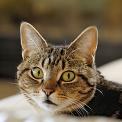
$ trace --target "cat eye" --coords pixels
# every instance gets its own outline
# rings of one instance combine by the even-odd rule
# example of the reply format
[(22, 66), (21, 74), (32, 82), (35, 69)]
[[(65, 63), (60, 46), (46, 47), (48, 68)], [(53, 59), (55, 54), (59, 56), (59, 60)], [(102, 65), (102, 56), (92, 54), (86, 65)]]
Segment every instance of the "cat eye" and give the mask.
[(75, 79), (75, 73), (72, 71), (66, 71), (62, 74), (61, 78), (63, 81), (68, 82), (69, 82)]
[(43, 71), (38, 67), (34, 67), (33, 69), (32, 67), (31, 74), (34, 78), (39, 79), (43, 78)]

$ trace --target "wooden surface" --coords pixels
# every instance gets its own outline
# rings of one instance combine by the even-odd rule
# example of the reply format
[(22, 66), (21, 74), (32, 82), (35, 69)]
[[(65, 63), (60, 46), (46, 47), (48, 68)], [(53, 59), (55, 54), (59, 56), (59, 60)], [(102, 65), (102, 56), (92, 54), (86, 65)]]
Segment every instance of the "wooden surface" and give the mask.
[(17, 93), (18, 93), (19, 89), (18, 91), (18, 87), (14, 81), (10, 80), (0, 79), (0, 99), (13, 95)]

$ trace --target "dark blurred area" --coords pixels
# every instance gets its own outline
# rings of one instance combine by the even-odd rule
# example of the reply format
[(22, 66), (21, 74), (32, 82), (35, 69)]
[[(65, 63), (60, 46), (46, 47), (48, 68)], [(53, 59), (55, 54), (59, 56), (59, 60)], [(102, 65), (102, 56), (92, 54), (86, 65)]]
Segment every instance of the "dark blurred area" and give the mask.
[(82, 30), (91, 25), (97, 25), (99, 32), (99, 42), (98, 51), (96, 57), (96, 63), (98, 67), (106, 63), (111, 61), (122, 57), (122, 4), (122, 0), (91, 0), (93, 1), (87, 0), (72, 0), (68, 1), (64, 0), (11, 0), (0, 0), (0, 78), (8, 78), (15, 79), (16, 75), (16, 68), (21, 61), (21, 52), (19, 32), (20, 23), (23, 21), (26, 21), (32, 24), (43, 36), (48, 42), (56, 44), (64, 44), (74, 40)]

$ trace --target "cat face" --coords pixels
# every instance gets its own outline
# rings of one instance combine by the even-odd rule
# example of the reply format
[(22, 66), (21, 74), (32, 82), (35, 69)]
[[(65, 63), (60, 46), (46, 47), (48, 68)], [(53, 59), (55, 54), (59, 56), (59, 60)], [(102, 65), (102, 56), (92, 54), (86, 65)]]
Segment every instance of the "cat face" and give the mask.
[(96, 84), (98, 80), (97, 73), (95, 69), (94, 60), (97, 44), (97, 29), (94, 27), (89, 27), (83, 32), (69, 45), (64, 47), (62, 46), (53, 46), (49, 45), (39, 33), (29, 24), (25, 22), (21, 24), (20, 32), (21, 36), (22, 54), (23, 59), (22, 63), (18, 66), (18, 70), (17, 75), (19, 86), (23, 94), (25, 95), (29, 102), (39, 108), (42, 108), (48, 111), (55, 112), (70, 112), (74, 110), (79, 108), (83, 108), (93, 97), (96, 89)]

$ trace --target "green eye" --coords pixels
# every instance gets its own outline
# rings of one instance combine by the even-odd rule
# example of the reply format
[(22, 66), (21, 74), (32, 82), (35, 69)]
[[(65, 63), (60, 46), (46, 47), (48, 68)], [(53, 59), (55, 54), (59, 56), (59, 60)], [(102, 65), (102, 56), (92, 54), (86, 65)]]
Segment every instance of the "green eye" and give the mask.
[(31, 74), (34, 78), (39, 79), (43, 78), (43, 71), (38, 67), (34, 67), (33, 69), (32, 67)]
[(75, 73), (72, 71), (66, 71), (62, 74), (61, 79), (66, 82), (70, 82), (70, 81), (74, 80), (75, 76)]

